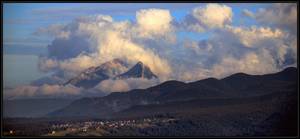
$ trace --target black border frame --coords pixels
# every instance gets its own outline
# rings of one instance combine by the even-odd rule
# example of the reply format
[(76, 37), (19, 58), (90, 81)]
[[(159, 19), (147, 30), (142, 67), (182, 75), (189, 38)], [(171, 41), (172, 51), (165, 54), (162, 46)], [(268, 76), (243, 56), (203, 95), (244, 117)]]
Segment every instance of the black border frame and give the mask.
[[(190, 0), (184, 1), (184, 0), (158, 1), (151, 1), (147, 0), (141, 1), (135, 0), (137, 1), (131, 0), (131, 1), (109, 0), (98, 1), (90, 0), (86, 0), (62, 1), (53, 0), (48, 1), (30, 0), (26, 1), (18, 0), (4, 0), (2, 1), (1, 2), (1, 30), (2, 34), (1, 41), (1, 74), (2, 80), (0, 81), (3, 81), (3, 11), (3, 5), (6, 3), (296, 3), (297, 5), (297, 38), (299, 38), (299, 1), (297, 0), (267, 0), (263, 1), (255, 0), (251, 1), (243, 0), (236, 0), (238, 1), (232, 0), (219, 0), (211, 1), (213, 0), (196, 1)], [(10, 136), (4, 136), (3, 133), (3, 83), (1, 83), (1, 134), (1, 138), (154, 138), (158, 137), (171, 138), (299, 138), (299, 84), (298, 87), (298, 112), (297, 110), (298, 116), (298, 132), (297, 136), (242, 136), (207, 136), (201, 137), (185, 136), (172, 136), (168, 137), (162, 136), (153, 136), (149, 137), (145, 136), (116, 136), (118, 137), (113, 136), (93, 137), (89, 136), (79, 137), (69, 137), (59, 136), (57, 137), (53, 136), (49, 137), (45, 136), (14, 136), (16, 137)], [(298, 79), (298, 83), (299, 81), (299, 43), (297, 40), (297, 61)]]

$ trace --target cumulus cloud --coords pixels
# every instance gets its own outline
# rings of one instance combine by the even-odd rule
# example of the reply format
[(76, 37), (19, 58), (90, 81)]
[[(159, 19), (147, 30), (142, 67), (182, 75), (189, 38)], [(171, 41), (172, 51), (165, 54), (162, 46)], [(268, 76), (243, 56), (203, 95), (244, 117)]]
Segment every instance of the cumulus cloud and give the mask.
[(222, 35), (224, 35), (227, 33), (230, 35), (234, 35), (230, 37), (233, 37), (235, 41), (236, 39), (240, 41), (244, 47), (261, 47), (261, 44), (258, 42), (264, 41), (268, 41), (269, 44), (272, 41), (282, 40), (285, 35), (280, 29), (273, 29), (266, 27), (258, 27), (254, 26), (250, 27), (239, 27), (227, 26), (223, 31), (224, 31)]
[(229, 24), (232, 22), (232, 18), (233, 14), (231, 7), (225, 6), (227, 5), (215, 4), (208, 4), (204, 7), (200, 7), (194, 8), (190, 14), (186, 16), (185, 20), (182, 24), (189, 30), (200, 32), (202, 32), (206, 30), (207, 29), (220, 28), (225, 27), (223, 26)]
[(69, 38), (70, 33), (69, 31), (65, 31), (65, 26), (61, 24), (52, 24), (54, 25), (51, 25), (47, 28), (40, 28), (32, 34), (34, 35), (38, 35), (36, 36), (43, 35), (54, 36), (57, 38), (65, 39)]
[(67, 71), (67, 72), (77, 74), (90, 67), (98, 65), (96, 64), (99, 62), (95, 60), (97, 60), (97, 56), (93, 55), (86, 55), (82, 54), (78, 56), (77, 57), (66, 60), (60, 61), (59, 68), (60, 70)]
[(284, 48), (280, 48), (279, 51), (281, 53), (281, 57), (284, 57), (284, 52), (289, 54), (294, 58), (292, 59), (296, 59), (297, 53), (297, 44), (296, 46), (297, 38), (297, 10), (297, 4), (295, 3), (277, 3), (271, 5), (266, 8), (262, 8), (258, 10), (258, 11), (255, 15), (255, 19), (260, 23), (264, 25), (269, 26), (273, 28), (279, 28), (287, 33), (286, 38), (287, 42), (287, 47), (291, 47), (293, 49), (291, 50), (285, 50)]
[[(279, 65), (284, 63), (290, 56), (295, 62), (297, 54), (295, 50), (297, 51), (296, 40), (291, 38), (288, 33), (279, 28), (272, 27), (260, 27), (256, 26), (248, 27), (236, 27), (231, 25), (233, 13), (230, 7), (222, 4), (207, 4), (206, 6), (194, 8), (189, 15), (187, 15), (182, 24), (184, 28), (188, 29), (193, 28), (199, 31), (207, 29), (215, 28), (212, 37), (205, 40), (196, 41), (192, 40), (185, 40), (174, 45), (183, 46), (184, 50), (179, 47), (164, 47), (158, 44), (166, 45), (159, 39), (163, 35), (169, 34), (173, 31), (179, 31), (173, 29), (172, 21), (172, 17), (169, 11), (164, 9), (144, 9), (136, 12), (137, 23), (133, 23), (126, 21), (115, 22), (110, 16), (104, 15), (98, 15), (78, 18), (74, 21), (64, 27), (59, 26), (55, 27), (60, 29), (65, 32), (71, 32), (68, 38), (60, 38), (59, 32), (54, 30), (59, 38), (67, 43), (71, 42), (80, 36), (83, 40), (77, 39), (77, 40), (89, 42), (73, 50), (66, 48), (66, 51), (70, 50), (70, 53), (66, 52), (66, 56), (62, 57), (56, 56), (55, 60), (55, 51), (42, 61), (40, 65), (40, 69), (58, 69), (76, 73), (92, 66), (96, 66), (114, 58), (122, 58), (131, 63), (138, 61), (142, 61), (152, 69), (160, 77), (167, 79), (171, 78), (184, 79), (191, 77), (188, 73), (192, 73), (198, 75), (203, 78), (210, 74), (206, 70), (210, 70), (214, 65), (221, 64), (223, 59), (227, 57), (234, 59), (242, 59), (251, 52), (256, 54), (263, 49), (269, 52), (272, 57)], [(276, 4), (265, 9), (261, 9), (255, 16), (260, 22), (259, 15), (263, 13), (269, 13), (271, 18), (275, 13), (286, 14), (295, 21), (293, 10), (294, 5), (284, 5)], [(58, 51), (64, 50), (57, 43), (48, 46)], [(244, 9), (243, 13), (249, 16), (253, 16), (252, 12)], [(183, 71), (185, 70), (190, 71), (185, 73), (177, 73), (180, 75), (174, 75), (178, 71)], [(179, 58), (170, 56), (170, 53), (176, 53)], [(207, 72), (199, 74), (195, 73), (200, 70)], [(275, 18), (271, 24), (277, 25)], [(151, 40), (153, 36), (159, 36), (153, 41)], [(179, 52), (173, 48), (179, 48)], [(275, 9), (276, 6), (281, 8)]]
[(172, 31), (172, 27), (171, 20), (172, 22), (172, 17), (169, 10), (161, 9), (142, 9), (142, 10), (136, 12), (136, 18), (138, 26), (139, 35), (143, 36), (144, 37), (151, 37), (154, 35), (162, 36)]
[(232, 57), (226, 57), (222, 59), (221, 63), (214, 65), (212, 69), (212, 73), (214, 77), (222, 78), (238, 72), (242, 72), (255, 75), (277, 72), (277, 69), (275, 61), (267, 50), (263, 49), (262, 51), (258, 53), (250, 52), (245, 55), (240, 59), (239, 59)]
[(58, 67), (58, 63), (57, 60), (53, 59), (49, 59), (46, 57), (40, 57), (39, 59), (38, 66), (41, 71), (47, 72), (57, 68)]
[(182, 44), (186, 50), (184, 50), (187, 61), (183, 58), (176, 61), (178, 65), (178, 62), (184, 66), (173, 66), (171, 67), (176, 68), (178, 73), (177, 79), (188, 81), (206, 78), (209, 77), (216, 77), (221, 78), (238, 72), (242, 72), (250, 74), (266, 74), (272, 72), (280, 71), (288, 65), (297, 61), (295, 45), (294, 43), (290, 41), (289, 34), (278, 28), (262, 27), (253, 26), (247, 27), (225, 26), (224, 28), (216, 30), (216, 32), (210, 38), (198, 41), (192, 40), (188, 40)]
[(139, 61), (143, 62), (145, 64), (150, 67), (153, 72), (161, 77), (161, 78), (166, 77), (167, 77), (169, 73), (170, 75), (171, 69), (168, 64), (168, 62), (157, 55), (149, 49), (147, 49), (134, 43), (129, 40), (128, 40), (123, 37), (117, 32), (109, 32), (106, 39), (101, 44), (102, 47), (99, 47), (99, 55), (102, 56), (113, 58), (119, 57), (125, 59), (131, 63)]
[[(256, 48), (253, 50), (267, 49), (274, 56), (273, 59), (277, 59), (279, 62), (279, 64), (283, 64), (286, 59), (286, 55), (288, 51), (293, 51), (293, 45), (289, 40), (289, 34), (288, 34), (277, 28), (273, 29), (272, 29), (268, 27), (257, 27), (253, 26), (249, 28), (241, 27), (227, 27), (225, 32), (227, 32), (223, 34), (228, 34), (232, 33), (236, 40), (240, 41), (240, 42), (243, 46), (247, 47)], [(292, 57), (295, 59), (296, 61), (296, 57)]]
[[(287, 66), (291, 65), (295, 66), (297, 62), (297, 42), (295, 30), (297, 18), (297, 13), (295, 13), (295, 4), (275, 4), (269, 7), (262, 9), (255, 13), (245, 10), (241, 13), (258, 21), (259, 25), (253, 26), (236, 26), (232, 25), (233, 11), (229, 6), (222, 4), (207, 4), (207, 5), (194, 8), (180, 21), (175, 25), (173, 19), (169, 10), (163, 9), (144, 9), (136, 12), (136, 22), (126, 20), (122, 21), (114, 21), (112, 17), (108, 15), (96, 15), (76, 18), (73, 22), (62, 25), (56, 25), (50, 26), (50, 29), (39, 29), (36, 33), (51, 35), (54, 37), (52, 43), (48, 45), (48, 55), (40, 57), (39, 67), (42, 71), (49, 72), (62, 72), (64, 76), (59, 76), (66, 80), (77, 75), (84, 70), (93, 66), (98, 66), (115, 58), (119, 58), (132, 65), (141, 60), (160, 78), (156, 80), (138, 79), (114, 80), (106, 80), (101, 82), (94, 88), (88, 90), (84, 90), (75, 87), (55, 85), (27, 86), (20, 87), (10, 90), (11, 94), (17, 94), (31, 96), (39, 94), (45, 96), (64, 94), (73, 95), (87, 94), (87, 92), (93, 94), (115, 92), (122, 92), (137, 88), (146, 88), (167, 80), (173, 79), (187, 82), (212, 77), (222, 78), (231, 74), (242, 72), (250, 74), (263, 74), (280, 71)], [(182, 31), (193, 31), (200, 32), (207, 31), (211, 33), (208, 38), (199, 37), (191, 38), (187, 34), (186, 39), (176, 40), (176, 35)], [(195, 35), (201, 35), (199, 32)]]
[[(99, 16), (82, 17), (67, 25), (64, 28), (68, 30), (71, 34), (69, 38), (65, 39), (56, 38), (48, 48), (49, 53), (47, 57), (41, 58), (40, 68), (45, 71), (54, 69), (58, 69), (67, 71), (70, 73), (77, 74), (86, 69), (92, 66), (97, 66), (107, 61), (117, 58), (122, 58), (130, 63), (141, 61), (147, 65), (158, 75), (163, 78), (168, 76), (171, 69), (166, 61), (150, 49), (145, 47), (141, 44), (136, 43), (132, 41), (135, 31), (132, 26), (128, 21), (113, 22), (113, 20), (110, 16), (98, 15)], [(137, 26), (143, 30), (142, 32), (147, 32), (152, 35), (160, 35), (161, 31), (166, 33), (170, 28), (169, 23), (171, 19), (169, 11), (156, 9), (139, 11), (137, 14), (138, 21)], [(145, 22), (150, 18), (155, 19), (160, 23), (153, 22), (153, 25)], [(162, 19), (161, 16), (168, 18), (166, 23), (166, 19)]]
[(296, 35), (297, 29), (297, 4), (295, 3), (277, 3), (265, 8), (263, 8), (259, 9), (255, 16), (255, 17), (257, 21), (266, 25), (268, 25), (281, 28), (286, 29), (292, 33)]
[(68, 39), (63, 39), (57, 38), (49, 45), (48, 46), (48, 56), (54, 59), (65, 60), (63, 59), (73, 58), (77, 56), (82, 53), (87, 52), (91, 52), (89, 51), (93, 50), (88, 47), (90, 46), (88, 40), (85, 39), (80, 36), (73, 36)]

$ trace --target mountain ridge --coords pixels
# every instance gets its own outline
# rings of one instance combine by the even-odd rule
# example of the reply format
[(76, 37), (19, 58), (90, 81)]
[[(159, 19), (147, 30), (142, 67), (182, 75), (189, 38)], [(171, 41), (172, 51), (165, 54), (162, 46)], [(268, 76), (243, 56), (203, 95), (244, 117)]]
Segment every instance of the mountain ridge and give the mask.
[(131, 78), (133, 77), (138, 78), (145, 78), (149, 79), (156, 78), (158, 77), (153, 73), (152, 72), (148, 66), (144, 64), (140, 61), (136, 64), (130, 69), (126, 72), (119, 75), (114, 78), (118, 79)]
[[(122, 93), (118, 92), (114, 92), (107, 96), (101, 97), (80, 99), (75, 101), (66, 107), (48, 114), (48, 116), (60, 117), (69, 116), (88, 116), (109, 117), (117, 113), (135, 106), (142, 105), (161, 104), (173, 102), (179, 102), (190, 101), (196, 99), (216, 99), (221, 98), (225, 99), (232, 98), (252, 97), (264, 95), (275, 92), (279, 90), (290, 90), (290, 85), (294, 86), (297, 82), (294, 77), (297, 77), (297, 68), (285, 70), (277, 73), (262, 75), (249, 75), (249, 78), (236, 78), (235, 74), (222, 79), (210, 78), (189, 83), (185, 83), (178, 81), (167, 81), (158, 85), (145, 89), (137, 89)], [(84, 103), (80, 102), (84, 100)]]
[(128, 63), (125, 62), (120, 59), (112, 59), (114, 60), (110, 61), (104, 63), (99, 66), (95, 67), (91, 67), (87, 69), (82, 72), (77, 76), (67, 81), (64, 85), (70, 84), (74, 85), (78, 87), (82, 87), (86, 89), (95, 87), (96, 85), (105, 80), (110, 79), (117, 79), (138, 78), (148, 78), (146, 79), (158, 78), (150, 69), (148, 66), (139, 61), (137, 64), (130, 68)]

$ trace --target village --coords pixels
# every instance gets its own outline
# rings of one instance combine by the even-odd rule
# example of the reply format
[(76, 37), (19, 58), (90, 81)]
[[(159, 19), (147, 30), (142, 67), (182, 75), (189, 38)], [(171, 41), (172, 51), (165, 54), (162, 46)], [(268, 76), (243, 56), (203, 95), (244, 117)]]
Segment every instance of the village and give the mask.
[(144, 119), (132, 120), (96, 120), (76, 122), (65, 123), (57, 124), (53, 124), (51, 127), (50, 133), (46, 134), (49, 136), (54, 136), (61, 135), (61, 132), (68, 133), (76, 133), (80, 132), (81, 133), (95, 131), (105, 131), (111, 129), (118, 129), (124, 127), (143, 128), (154, 126), (158, 124), (161, 124), (168, 123), (176, 121), (176, 119), (172, 118), (142, 118)]

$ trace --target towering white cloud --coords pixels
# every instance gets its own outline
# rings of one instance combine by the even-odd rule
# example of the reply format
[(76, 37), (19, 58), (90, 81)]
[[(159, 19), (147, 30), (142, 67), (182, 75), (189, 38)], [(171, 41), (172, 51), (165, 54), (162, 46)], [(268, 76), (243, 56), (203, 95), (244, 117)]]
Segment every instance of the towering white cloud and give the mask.
[[(99, 16), (82, 17), (67, 25), (64, 28), (71, 32), (70, 37), (63, 39), (57, 38), (48, 46), (49, 54), (45, 59), (45, 57), (41, 58), (40, 68), (44, 70), (51, 69), (58, 69), (66, 71), (74, 75), (92, 66), (97, 66), (107, 61), (117, 58), (122, 58), (130, 63), (141, 61), (150, 67), (153, 72), (163, 78), (168, 76), (171, 70), (166, 60), (163, 59), (158, 55), (153, 52), (149, 48), (145, 48), (142, 44), (137, 44), (132, 41), (132, 38), (136, 32), (128, 21), (114, 22), (110, 16), (98, 15)], [(169, 26), (171, 19), (169, 11), (154, 9), (149, 10), (143, 10), (137, 13), (138, 22), (137, 27), (142, 29), (142, 32), (152, 35), (161, 35), (171, 30)], [(147, 20), (151, 20), (150, 19), (158, 21), (149, 24)]]
[[(79, 18), (65, 27), (71, 31), (70, 39), (74, 36), (83, 36), (84, 40), (88, 42), (86, 51), (74, 54), (75, 56), (65, 59), (52, 59), (49, 57), (44, 63), (46, 67), (52, 68), (56, 65), (60, 69), (77, 73), (91, 66), (96, 66), (106, 61), (116, 58), (122, 58), (131, 63), (142, 61), (147, 65), (158, 75), (165, 80), (169, 78), (182, 79), (188, 79), (188, 77), (203, 78), (212, 75), (209, 71), (213, 66), (224, 63), (223, 59), (230, 57), (233, 59), (241, 59), (250, 53), (256, 54), (263, 49), (269, 52), (272, 57), (276, 62), (276, 64), (283, 65), (293, 52), (293, 58), (295, 60), (295, 41), (290, 41), (289, 33), (279, 28), (261, 27), (254, 26), (250, 27), (237, 27), (229, 25), (232, 21), (233, 14), (231, 8), (225, 5), (219, 4), (207, 4), (206, 6), (193, 9), (191, 13), (184, 20), (182, 25), (187, 29), (191, 27), (197, 27), (199, 32), (202, 29), (215, 29), (212, 36), (208, 40), (194, 41), (185, 40), (183, 45), (180, 41), (177, 45), (184, 47), (181, 51), (182, 57), (175, 61), (174, 57), (170, 57), (169, 53), (177, 51), (170, 47), (157, 47), (157, 43), (163, 43), (159, 38), (173, 31), (172, 18), (169, 10), (159, 9), (146, 9), (137, 11), (136, 16), (137, 20), (136, 24), (126, 21), (114, 22), (110, 16), (101, 15)], [(154, 37), (161, 42), (151, 42)], [(179, 71), (189, 71), (184, 73), (177, 73), (176, 70)], [(192, 73), (200, 76), (190, 76), (189, 73)], [(243, 72), (243, 69), (235, 69), (239, 72)], [(198, 74), (195, 73), (198, 71), (206, 71)], [(180, 64), (182, 68), (176, 69)], [(164, 52), (159, 51), (164, 49)]]
[(172, 24), (171, 26), (172, 17), (169, 10), (161, 9), (142, 9), (144, 10), (137, 11), (136, 16), (137, 23), (138, 25), (138, 29), (139, 35), (141, 35), (143, 37), (153, 37), (153, 35), (163, 36), (164, 35), (172, 31)]
[(225, 6), (227, 5), (215, 4), (208, 4), (204, 7), (198, 7), (193, 9), (190, 15), (188, 15), (183, 23), (185, 27), (186, 28), (193, 31), (203, 32), (204, 31), (207, 29), (220, 28), (224, 27), (224, 25), (229, 24), (232, 22), (233, 13), (231, 7)]
[(99, 54), (101, 57), (106, 56), (104, 57), (114, 58), (119, 57), (127, 60), (132, 63), (139, 61), (141, 61), (145, 64), (149, 66), (153, 72), (160, 76), (161, 77), (168, 76), (166, 75), (170, 74), (171, 70), (167, 62), (151, 51), (151, 50), (143, 48), (143, 47), (136, 44), (128, 40), (123, 37), (117, 32), (109, 32), (106, 37), (105, 41), (103, 41), (100, 45), (103, 47), (99, 47)]
[[(41, 70), (46, 72), (53, 71), (63, 71), (65, 79), (76, 76), (82, 71), (92, 66), (97, 66), (105, 62), (116, 58), (120, 58), (131, 64), (141, 61), (148, 66), (161, 80), (132, 79), (124, 80), (107, 80), (102, 82), (96, 87), (88, 91), (96, 92), (127, 91), (136, 88), (145, 88), (159, 83), (163, 81), (173, 79), (183, 81), (193, 81), (211, 77), (221, 78), (238, 72), (242, 72), (250, 74), (263, 74), (280, 71), (287, 66), (297, 64), (297, 48), (296, 29), (297, 13), (295, 13), (297, 8), (295, 4), (275, 4), (271, 6), (260, 10), (256, 14), (244, 9), (243, 13), (260, 24), (253, 26), (246, 26), (248, 25), (236, 26), (232, 25), (233, 13), (231, 7), (223, 4), (206, 4), (208, 5), (194, 8), (190, 12), (185, 18), (175, 25), (169, 9), (144, 9), (136, 12), (136, 22), (132, 22), (127, 20), (121, 21), (114, 21), (112, 17), (107, 15), (97, 15), (84, 17), (80, 17), (65, 25), (53, 25), (48, 29), (40, 29), (35, 33), (40, 35), (44, 33), (54, 36), (54, 40), (48, 46), (48, 55), (40, 58), (39, 66)], [(16, 94), (32, 96), (37, 95), (39, 91), (45, 96), (63, 94), (74, 95), (83, 94), (82, 89), (68, 86), (47, 86), (24, 86), (10, 90), (11, 94)], [(199, 32), (208, 31), (210, 34), (208, 38), (200, 39), (196, 36), (181, 40), (176, 40), (176, 36), (181, 31), (194, 31)], [(196, 35), (201, 35), (201, 33), (196, 33)]]

